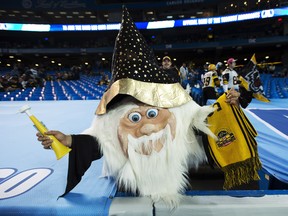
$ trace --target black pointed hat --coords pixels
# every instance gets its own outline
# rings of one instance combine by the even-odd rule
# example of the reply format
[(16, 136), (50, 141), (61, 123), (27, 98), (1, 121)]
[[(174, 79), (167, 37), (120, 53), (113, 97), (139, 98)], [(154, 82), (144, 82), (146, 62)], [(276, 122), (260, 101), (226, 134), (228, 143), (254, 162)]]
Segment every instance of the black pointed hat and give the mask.
[(173, 77), (170, 77), (159, 65), (151, 48), (149, 47), (144, 38), (137, 28), (132, 20), (126, 7), (123, 7), (122, 20), (119, 32), (115, 42), (114, 52), (112, 62), (112, 79), (97, 108), (96, 113), (100, 115), (106, 113), (108, 104), (119, 95), (129, 95), (142, 102), (156, 107), (169, 108), (179, 106), (186, 103), (191, 100), (191, 98), (178, 82), (175, 82)]

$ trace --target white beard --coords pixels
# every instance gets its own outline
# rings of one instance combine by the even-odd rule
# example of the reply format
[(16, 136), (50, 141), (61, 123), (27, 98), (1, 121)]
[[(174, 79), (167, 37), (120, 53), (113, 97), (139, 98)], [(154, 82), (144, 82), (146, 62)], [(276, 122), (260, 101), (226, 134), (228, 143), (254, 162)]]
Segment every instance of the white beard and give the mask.
[[(169, 206), (174, 206), (178, 204), (179, 200), (179, 193), (183, 193), (186, 185), (187, 185), (187, 178), (184, 177), (187, 170), (186, 166), (181, 161), (175, 153), (177, 150), (176, 142), (172, 140), (171, 132), (168, 124), (165, 129), (151, 136), (147, 136), (137, 139), (130, 137), (128, 145), (128, 155), (129, 159), (119, 174), (118, 179), (119, 183), (134, 192), (138, 189), (140, 196), (151, 196), (154, 202), (159, 201), (159, 199), (163, 199)], [(144, 148), (151, 148), (159, 139), (163, 141), (164, 147), (158, 152), (152, 149), (152, 153), (148, 155), (139, 154)]]
[[(117, 132), (118, 124), (116, 124), (124, 114), (133, 107), (138, 107), (135, 104), (127, 102), (113, 109), (106, 114), (95, 118), (92, 126), (82, 133), (92, 135), (97, 137), (103, 151), (105, 162), (105, 170), (107, 175), (112, 176), (128, 191), (135, 193), (138, 191), (141, 196), (150, 196), (155, 202), (161, 199), (172, 209), (178, 205), (182, 194), (187, 186), (187, 179), (186, 175), (190, 166), (197, 167), (199, 163), (205, 162), (206, 158), (202, 145), (197, 140), (192, 128), (196, 128), (208, 134), (213, 135), (207, 127), (204, 121), (209, 113), (214, 109), (210, 107), (201, 107), (193, 101), (191, 101), (179, 107), (168, 109), (175, 115), (176, 121), (176, 134), (173, 141), (169, 125), (163, 130), (148, 137), (137, 139), (130, 137), (128, 147), (128, 159), (124, 154), (118, 139)], [(151, 155), (145, 155), (137, 153), (142, 151), (143, 145), (148, 149), (152, 142), (156, 142), (159, 138), (165, 140), (163, 148), (157, 153), (154, 149)]]

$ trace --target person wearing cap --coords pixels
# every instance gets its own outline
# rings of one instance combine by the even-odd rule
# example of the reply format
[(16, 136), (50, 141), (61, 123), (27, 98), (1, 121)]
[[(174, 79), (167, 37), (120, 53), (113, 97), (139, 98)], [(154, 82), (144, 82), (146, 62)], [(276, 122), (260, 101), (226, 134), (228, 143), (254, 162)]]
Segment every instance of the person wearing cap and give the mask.
[(162, 59), (162, 66), (165, 68), (170, 68), (171, 64), (172, 66), (171, 59), (169, 56), (164, 56)]
[(217, 73), (215, 64), (209, 64), (208, 68), (208, 72), (205, 73), (203, 79), (204, 82), (203, 85), (202, 89), (203, 93), (203, 103), (206, 104), (208, 99), (216, 99), (220, 96), (219, 95), (215, 88), (218, 87), (220, 87), (220, 81), (218, 76)]
[(236, 60), (233, 58), (229, 58), (227, 61), (227, 68), (223, 71), (222, 76), (223, 82), (223, 86), (224, 92), (226, 92), (232, 88), (233, 88), (238, 91), (239, 89), (239, 85), (238, 74), (234, 69), (236, 66)]
[(236, 60), (233, 58), (229, 58), (227, 61), (227, 68), (223, 71), (222, 75), (223, 83), (223, 88), (224, 92), (228, 92), (232, 89), (234, 91), (238, 92), (238, 103), (242, 106), (240, 107), (246, 108), (252, 100), (253, 96), (253, 94), (251, 91), (247, 91), (243, 86), (239, 85), (241, 82), (238, 77), (238, 74), (234, 69), (236, 65)]
[(165, 72), (176, 82), (180, 82), (179, 83), (181, 82), (180, 76), (180, 73), (176, 67), (172, 65), (172, 61), (170, 57), (168, 56), (164, 56), (162, 59), (162, 69), (166, 71)]
[(222, 75), (223, 70), (224, 72), (224, 66), (222, 62), (217, 62), (216, 67), (216, 69), (218, 77), (221, 77)]

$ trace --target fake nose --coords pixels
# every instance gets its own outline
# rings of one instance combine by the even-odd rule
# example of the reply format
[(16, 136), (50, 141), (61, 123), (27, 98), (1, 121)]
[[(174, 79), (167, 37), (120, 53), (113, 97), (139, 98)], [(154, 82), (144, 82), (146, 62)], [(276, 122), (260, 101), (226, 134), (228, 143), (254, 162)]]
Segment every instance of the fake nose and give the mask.
[(141, 131), (142, 135), (149, 135), (158, 131), (158, 129), (157, 125), (153, 124), (147, 124), (143, 125), (140, 129), (140, 133)]

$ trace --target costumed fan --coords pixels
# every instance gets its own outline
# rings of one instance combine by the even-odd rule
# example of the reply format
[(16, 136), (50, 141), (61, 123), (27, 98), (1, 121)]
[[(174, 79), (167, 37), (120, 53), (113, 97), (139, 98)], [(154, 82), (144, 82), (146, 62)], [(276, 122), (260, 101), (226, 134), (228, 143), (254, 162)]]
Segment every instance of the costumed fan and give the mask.
[[(134, 24), (126, 8), (123, 8), (121, 28), (116, 39), (112, 65), (112, 79), (98, 106), (95, 117), (90, 127), (79, 135), (65, 135), (57, 130), (46, 133), (55, 135), (65, 145), (71, 147), (66, 191), (63, 196), (70, 191), (80, 182), (82, 177), (93, 161), (104, 156), (104, 175), (113, 177), (121, 188), (138, 195), (151, 197), (154, 202), (162, 200), (172, 208), (178, 205), (181, 197), (187, 186), (188, 182), (186, 174), (191, 166), (196, 167), (207, 159), (201, 142), (196, 138), (195, 129), (216, 138), (206, 125), (206, 118), (215, 108), (208, 106), (202, 107), (196, 104), (182, 86), (160, 68), (152, 51)], [(42, 141), (45, 148), (49, 148), (50, 144), (47, 138), (39, 136), (38, 140)]]

